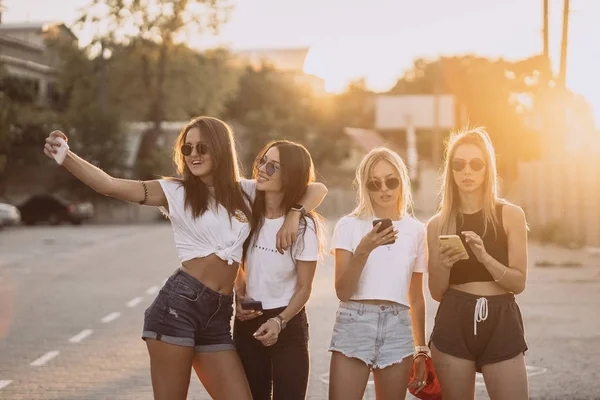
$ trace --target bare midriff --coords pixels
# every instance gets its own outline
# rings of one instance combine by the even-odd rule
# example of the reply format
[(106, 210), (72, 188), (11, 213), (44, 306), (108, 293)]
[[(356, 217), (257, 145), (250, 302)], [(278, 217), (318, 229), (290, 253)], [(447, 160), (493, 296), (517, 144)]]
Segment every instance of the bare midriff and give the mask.
[(181, 268), (182, 270), (195, 278), (207, 287), (221, 294), (229, 294), (233, 293), (234, 284), (238, 271), (239, 263), (234, 263), (231, 265), (214, 254), (201, 258), (197, 258), (183, 262)]
[(503, 294), (510, 293), (496, 282), (489, 281), (485, 282), (471, 282), (460, 284), (453, 284), (448, 287), (454, 289), (471, 294), (483, 296), (490, 296)]

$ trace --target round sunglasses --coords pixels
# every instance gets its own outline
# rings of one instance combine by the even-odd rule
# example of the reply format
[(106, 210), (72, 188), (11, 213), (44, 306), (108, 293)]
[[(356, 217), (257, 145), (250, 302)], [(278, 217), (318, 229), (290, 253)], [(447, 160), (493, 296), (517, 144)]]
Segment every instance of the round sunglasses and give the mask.
[(400, 180), (397, 178), (389, 178), (384, 181), (374, 180), (369, 181), (366, 186), (368, 190), (374, 192), (378, 191), (382, 189), (384, 183), (386, 187), (391, 190), (396, 189), (400, 184)]
[(466, 166), (468, 164), (473, 171), (477, 172), (483, 169), (485, 165), (484, 161), (479, 158), (475, 158), (468, 161), (461, 159), (454, 159), (451, 164), (451, 169), (458, 172), (463, 170)]
[(257, 159), (256, 162), (256, 168), (258, 169), (262, 167), (264, 164), (266, 173), (269, 177), (271, 176), (280, 168), (274, 164), (276, 162), (267, 160), (265, 156), (262, 157)]
[(194, 145), (190, 144), (187, 143), (182, 145), (180, 149), (182, 154), (185, 156), (190, 156), (195, 148), (198, 154), (200, 155), (204, 155), (208, 153), (208, 147), (206, 143), (201, 142)]

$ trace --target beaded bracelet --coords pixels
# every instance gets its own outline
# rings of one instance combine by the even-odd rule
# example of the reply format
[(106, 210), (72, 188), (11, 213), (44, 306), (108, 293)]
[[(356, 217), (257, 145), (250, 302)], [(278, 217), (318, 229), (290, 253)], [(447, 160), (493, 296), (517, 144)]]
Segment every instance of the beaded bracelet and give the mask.
[(138, 203), (142, 205), (146, 203), (148, 196), (148, 192), (147, 187), (145, 182), (140, 180), (139, 182), (142, 184), (144, 191), (144, 199)]
[(413, 362), (417, 358), (421, 356), (423, 356), (427, 359), (426, 360), (430, 358), (429, 354), (425, 352), (418, 352), (413, 355)]

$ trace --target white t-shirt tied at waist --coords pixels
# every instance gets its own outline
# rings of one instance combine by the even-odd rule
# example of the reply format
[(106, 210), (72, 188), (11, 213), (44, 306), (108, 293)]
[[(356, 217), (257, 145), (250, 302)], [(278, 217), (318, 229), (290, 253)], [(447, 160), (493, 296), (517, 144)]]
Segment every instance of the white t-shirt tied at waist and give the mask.
[[(209, 209), (197, 218), (193, 217), (191, 210), (185, 208), (185, 201), (184, 188), (179, 181), (162, 179), (159, 182), (168, 201), (168, 210), (160, 206), (161, 211), (168, 216), (171, 222), (175, 244), (180, 262), (184, 262), (196, 258), (202, 258), (214, 254), (229, 264), (240, 263), (242, 258), (243, 244), (250, 231), (250, 225), (244, 213), (239, 209), (231, 218), (225, 208), (211, 199), (209, 203)], [(251, 180), (244, 180), (239, 183), (243, 191), (249, 195), (251, 202), (255, 198), (255, 182)]]
[[(413, 272), (427, 273), (427, 250), (425, 225), (411, 216), (405, 216), (401, 219), (392, 223), (398, 232), (397, 238), (394, 244), (379, 246), (370, 253), (358, 282), (356, 291), (349, 300), (385, 300), (409, 306), (408, 293)], [(373, 221), (377, 218), (361, 218), (349, 215), (342, 218), (336, 225), (333, 236), (331, 251), (333, 255), (336, 249), (342, 249), (354, 253), (358, 245), (365, 235), (373, 229)]]

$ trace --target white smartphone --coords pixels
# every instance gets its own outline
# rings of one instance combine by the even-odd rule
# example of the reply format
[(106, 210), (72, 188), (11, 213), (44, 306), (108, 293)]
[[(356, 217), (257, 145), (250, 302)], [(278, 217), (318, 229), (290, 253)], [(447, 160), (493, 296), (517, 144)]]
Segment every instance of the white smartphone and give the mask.
[(460, 250), (464, 252), (466, 254), (461, 258), (464, 260), (469, 259), (468, 253), (467, 252), (463, 244), (463, 243), (458, 235), (441, 235), (439, 236), (440, 244), (442, 245), (449, 246)]
[(65, 140), (61, 137), (57, 137), (55, 140), (59, 142), (60, 146), (54, 148), (58, 151), (57, 152), (52, 154), (57, 164), (62, 165), (63, 162), (69, 149), (69, 147)]

